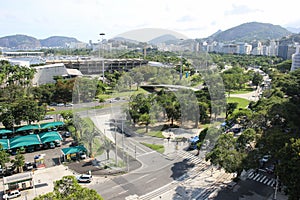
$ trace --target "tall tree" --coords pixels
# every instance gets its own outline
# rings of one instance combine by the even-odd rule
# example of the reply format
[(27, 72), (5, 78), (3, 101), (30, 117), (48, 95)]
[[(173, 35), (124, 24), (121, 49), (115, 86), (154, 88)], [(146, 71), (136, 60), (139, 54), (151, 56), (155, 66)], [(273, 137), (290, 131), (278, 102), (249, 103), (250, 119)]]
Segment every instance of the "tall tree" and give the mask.
[(64, 176), (62, 179), (54, 182), (54, 191), (34, 198), (34, 200), (72, 200), (76, 199), (85, 200), (92, 200), (90, 199), (97, 200), (103, 200), (103, 199), (95, 190), (86, 188), (79, 185), (74, 176)]

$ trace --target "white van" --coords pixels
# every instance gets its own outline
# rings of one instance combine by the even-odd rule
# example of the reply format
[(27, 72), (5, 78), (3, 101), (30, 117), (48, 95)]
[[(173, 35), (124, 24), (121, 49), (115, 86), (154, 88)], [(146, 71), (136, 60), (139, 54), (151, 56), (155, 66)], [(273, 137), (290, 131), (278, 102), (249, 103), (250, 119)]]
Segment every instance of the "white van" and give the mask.
[(19, 190), (14, 190), (10, 191), (7, 193), (3, 195), (3, 199), (5, 200), (15, 198), (21, 196), (21, 194)]

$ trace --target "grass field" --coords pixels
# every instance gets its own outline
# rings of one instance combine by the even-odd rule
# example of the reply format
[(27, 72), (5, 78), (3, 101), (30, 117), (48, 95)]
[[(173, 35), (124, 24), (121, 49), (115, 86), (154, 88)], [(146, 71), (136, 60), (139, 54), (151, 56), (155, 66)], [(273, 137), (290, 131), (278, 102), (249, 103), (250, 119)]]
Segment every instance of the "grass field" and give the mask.
[(163, 153), (164, 151), (164, 146), (162, 145), (152, 144), (144, 143), (140, 143), (152, 149), (153, 150), (158, 151), (156, 152)]
[(230, 97), (228, 98), (227, 99), (227, 103), (236, 103), (234, 102), (238, 103), (237, 109), (238, 108), (246, 108), (249, 104), (250, 101), (246, 99), (237, 97)]
[[(245, 88), (243, 89), (230, 92), (230, 94), (245, 94), (253, 91), (256, 90), (250, 87)], [(227, 92), (226, 92), (227, 94), (229, 93)]]

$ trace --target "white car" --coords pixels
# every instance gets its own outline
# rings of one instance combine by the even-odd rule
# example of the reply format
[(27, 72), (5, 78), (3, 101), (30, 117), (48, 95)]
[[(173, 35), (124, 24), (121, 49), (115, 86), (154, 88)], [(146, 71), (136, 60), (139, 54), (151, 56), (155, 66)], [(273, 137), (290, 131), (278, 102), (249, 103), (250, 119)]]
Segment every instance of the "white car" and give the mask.
[(77, 177), (77, 181), (80, 183), (90, 183), (92, 180), (92, 175), (88, 174), (83, 174)]
[(270, 160), (271, 155), (264, 155), (262, 159), (260, 160), (265, 163), (268, 162), (269, 158)]
[(79, 155), (81, 159), (86, 159), (87, 157), (85, 153), (84, 152), (80, 152)]
[(5, 200), (15, 198), (21, 196), (21, 194), (19, 190), (14, 190), (10, 191), (7, 193), (3, 195), (3, 199)]

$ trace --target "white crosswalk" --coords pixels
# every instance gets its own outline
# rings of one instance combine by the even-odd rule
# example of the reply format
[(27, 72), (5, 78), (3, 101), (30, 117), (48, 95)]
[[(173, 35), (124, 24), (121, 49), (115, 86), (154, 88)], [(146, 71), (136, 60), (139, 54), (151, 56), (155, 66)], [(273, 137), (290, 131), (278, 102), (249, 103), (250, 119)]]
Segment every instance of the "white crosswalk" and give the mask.
[(275, 178), (272, 178), (265, 175), (259, 173), (255, 173), (255, 171), (251, 171), (248, 175), (248, 178), (252, 180), (256, 181), (269, 186), (273, 186), (273, 185), (275, 182), (276, 181)]
[(177, 151), (177, 155), (178, 155), (182, 158), (186, 159), (190, 162), (194, 164), (198, 164), (202, 162), (203, 162), (200, 158), (188, 152), (179, 150)]

